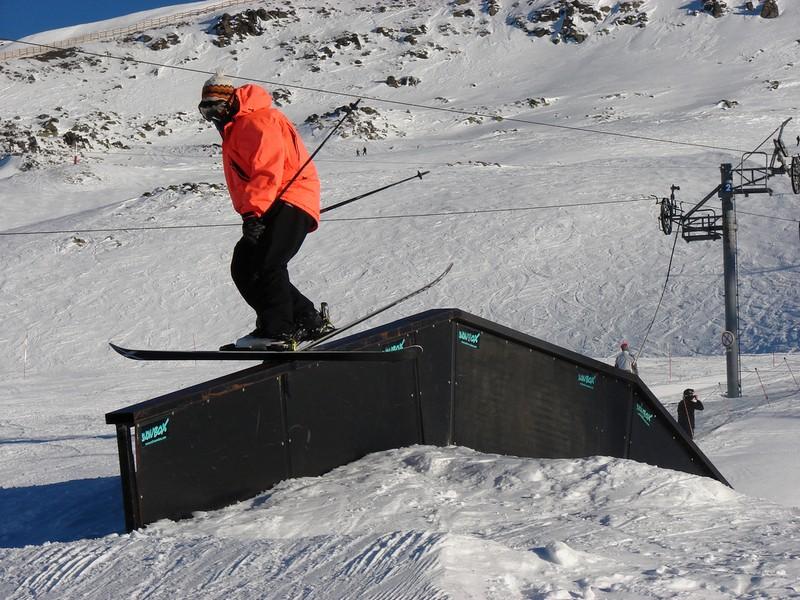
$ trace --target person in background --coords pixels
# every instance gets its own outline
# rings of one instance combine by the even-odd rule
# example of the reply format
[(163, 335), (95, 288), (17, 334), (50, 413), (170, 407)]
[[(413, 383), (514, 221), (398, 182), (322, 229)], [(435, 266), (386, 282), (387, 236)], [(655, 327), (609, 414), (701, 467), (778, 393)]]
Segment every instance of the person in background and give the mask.
[(256, 312), (255, 330), (234, 342), (235, 349), (292, 350), (299, 341), (315, 339), (332, 328), (309, 300), (290, 281), (287, 265), (299, 250), (307, 234), (318, 228), (320, 212), (320, 184), (316, 169), (295, 127), (283, 113), (273, 106), (271, 95), (260, 86), (249, 84), (235, 88), (231, 80), (218, 73), (205, 82), (198, 108), (203, 118), (214, 124), (222, 137), (222, 159), (225, 178), (234, 209), (242, 216), (242, 236), (234, 248), (231, 264), (231, 276), (242, 297)]
[(629, 345), (627, 341), (623, 340), (620, 345), (621, 352), (616, 356), (615, 367), (638, 375), (638, 368), (636, 360), (629, 350)]
[(688, 388), (684, 390), (682, 400), (678, 403), (677, 411), (678, 423), (692, 440), (693, 439), (695, 427), (695, 410), (704, 410), (704, 406), (695, 393), (694, 389)]

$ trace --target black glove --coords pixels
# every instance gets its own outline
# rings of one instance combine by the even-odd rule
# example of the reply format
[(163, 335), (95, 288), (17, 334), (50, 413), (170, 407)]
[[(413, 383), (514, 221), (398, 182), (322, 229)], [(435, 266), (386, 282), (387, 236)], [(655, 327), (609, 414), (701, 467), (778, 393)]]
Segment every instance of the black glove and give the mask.
[(242, 231), (243, 239), (249, 243), (255, 245), (257, 245), (266, 228), (266, 227), (261, 218), (254, 215), (251, 215), (243, 217)]

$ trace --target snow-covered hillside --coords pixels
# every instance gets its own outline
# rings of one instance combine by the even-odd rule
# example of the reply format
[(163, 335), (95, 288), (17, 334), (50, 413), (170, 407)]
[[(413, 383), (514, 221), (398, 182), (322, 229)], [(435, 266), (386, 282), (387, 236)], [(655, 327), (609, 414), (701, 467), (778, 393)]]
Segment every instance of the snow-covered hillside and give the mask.
[[(656, 200), (676, 184), (688, 209), (719, 184), (719, 163), (736, 163), (797, 110), (800, 75), (799, 5), (783, 0), (779, 19), (767, 19), (732, 3), (719, 19), (688, 0), (587, 1), (550, 19), (555, 3), (542, 0), (293, 2), (277, 5), (256, 2), (166, 27), (51, 55), (0, 63), (0, 309), (3, 315), (0, 351), (0, 595), (11, 597), (353, 597), (394, 598), (791, 597), (800, 595), (799, 521), (800, 467), (796, 465), (800, 329), (798, 203), (786, 177), (770, 180), (775, 194), (738, 198), (739, 285), (745, 395), (735, 402), (721, 398), (723, 307), (721, 243), (678, 243), (668, 289), (642, 356), (642, 379), (671, 407), (684, 387), (696, 387), (709, 408), (699, 416), (699, 444), (738, 491), (708, 481), (619, 460), (546, 461), (477, 455), (466, 449), (411, 448), (374, 456), (318, 479), (292, 481), (250, 502), (193, 520), (122, 536), (115, 439), (104, 412), (231, 371), (230, 365), (159, 365), (127, 363), (107, 349), (107, 340), (156, 348), (213, 348), (251, 330), (253, 317), (228, 278), (229, 254), (241, 231), (223, 184), (217, 134), (196, 111), (201, 85), (217, 68), (243, 82), (262, 81), (314, 149), (338, 117), (337, 109), (363, 95), (356, 118), (316, 158), (327, 205), (428, 169), (430, 175), (329, 213), (290, 266), (294, 280), (312, 299), (329, 301), (335, 320), (346, 321), (395, 291), (408, 290), (454, 260), (455, 268), (439, 286), (386, 314), (388, 320), (433, 307), (458, 307), (578, 352), (608, 360), (623, 337), (639, 347), (664, 285), (673, 240), (658, 231)], [(124, 18), (65, 31), (67, 37), (127, 24)], [(800, 122), (791, 121), (784, 140), (794, 152)], [(49, 32), (27, 41), (57, 39)]]
[[(554, 44), (508, 25), (519, 6), (465, 16), (455, 6), (432, 2), (386, 6), (355, 2), (344, 7), (295, 3), (264, 20), (250, 14), (262, 35), (218, 37), (216, 17), (83, 48), (93, 54), (3, 64), (6, 148), (23, 154), (3, 171), (33, 160), (48, 166), (3, 179), (5, 226), (39, 230), (46, 219), (67, 218), (58, 229), (106, 229), (173, 223), (165, 208), (175, 206), (183, 225), (235, 223), (224, 190), (152, 192), (182, 183), (221, 183), (215, 131), (200, 121), (195, 108), (205, 74), (159, 67), (155, 63), (206, 71), (221, 69), (244, 80), (265, 80), (314, 147), (335, 117), (320, 117), (353, 100), (337, 92), (579, 128), (745, 150), (754, 148), (796, 107), (798, 44), (792, 36), (797, 7), (787, 7), (779, 20), (733, 14), (718, 19), (681, 8), (680, 1), (647, 2), (647, 27), (619, 27), (579, 44)], [(428, 168), (434, 172), (426, 183), (401, 187), (329, 215), (332, 221), (310, 240), (297, 274), (314, 296), (327, 299), (342, 318), (358, 312), (384, 289), (416, 278), (439, 253), (458, 261), (455, 274), (439, 291), (402, 310), (449, 303), (579, 351), (607, 356), (620, 338), (642, 336), (662, 285), (671, 243), (658, 233), (651, 194), (666, 195), (672, 182), (681, 186), (680, 199), (693, 205), (717, 184), (719, 162), (739, 160), (739, 153), (491, 119), (367, 99), (360, 106), (358, 121), (319, 155), (327, 203)], [(150, 285), (174, 288), (163, 296), (163, 310), (149, 310), (151, 335), (185, 345), (192, 334), (200, 345), (215, 344), (248, 327), (251, 317), (228, 285), (224, 258), (237, 231), (231, 229), (128, 234), (95, 234), (72, 255), (69, 236), (31, 237), (33, 245), (56, 244), (50, 261), (91, 261), (110, 244), (102, 266), (139, 259), (154, 264), (136, 244), (161, 254), (163, 242), (185, 248), (160, 264), (157, 278), (147, 271), (126, 278), (132, 290)], [(798, 346), (795, 260), (798, 236), (792, 222), (740, 216), (743, 352), (788, 351)], [(714, 243), (680, 244), (665, 307), (651, 338), (648, 353), (718, 352), (723, 321), (720, 246)], [(204, 311), (173, 310), (181, 301), (181, 274), (197, 273), (196, 255), (214, 255), (201, 279), (209, 284), (192, 292), (207, 305), (228, 307), (219, 323), (201, 332), (194, 324)], [(102, 320), (103, 339), (132, 329), (141, 311), (100, 311), (88, 301), (69, 315), (69, 324)], [(748, 198), (737, 208), (794, 220), (796, 204), (785, 179), (772, 181), (776, 195)], [(641, 201), (607, 206), (416, 217), (407, 215), (594, 203), (611, 200)], [(20, 341), (35, 319), (13, 311), (9, 336)], [(406, 218), (341, 222), (334, 219), (390, 215)], [(80, 165), (74, 166), (64, 136), (82, 153)], [(25, 270), (44, 294), (48, 277)], [(154, 63), (123, 62), (97, 57), (105, 53)], [(412, 77), (415, 85), (387, 86), (387, 82)], [(368, 159), (356, 160), (355, 149), (367, 144)], [(68, 282), (56, 282), (63, 294), (76, 295)], [(372, 255), (350, 242), (361, 237)], [(359, 281), (362, 299), (347, 293)], [(389, 261), (382, 253), (390, 247), (398, 254)], [(159, 50), (152, 40), (174, 40)], [(330, 260), (346, 271), (333, 274)]]

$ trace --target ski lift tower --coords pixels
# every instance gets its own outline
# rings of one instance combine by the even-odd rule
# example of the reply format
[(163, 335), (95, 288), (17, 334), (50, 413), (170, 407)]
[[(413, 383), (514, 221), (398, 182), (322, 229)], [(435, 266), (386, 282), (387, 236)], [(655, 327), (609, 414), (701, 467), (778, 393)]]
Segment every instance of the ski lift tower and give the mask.
[[(786, 119), (779, 129), (778, 137), (773, 140), (774, 147), (771, 157), (764, 152), (752, 152), (744, 154), (738, 166), (734, 168), (729, 162), (720, 165), (721, 183), (684, 215), (682, 206), (677, 206), (674, 192), (681, 189), (677, 186), (671, 186), (670, 198), (659, 199), (660, 208), (659, 225), (664, 234), (671, 235), (674, 225), (680, 226), (683, 239), (688, 242), (723, 239), (723, 251), (725, 307), (725, 330), (721, 338), (726, 350), (727, 380), (727, 394), (729, 398), (741, 397), (740, 339), (739, 332), (737, 255), (735, 199), (736, 195), (772, 194), (772, 190), (766, 184), (769, 178), (775, 175), (788, 174), (791, 179), (793, 192), (800, 195), (800, 154), (790, 158), (782, 139), (783, 130), (791, 119)], [(704, 206), (715, 194), (721, 199), (722, 214)], [(747, 162), (762, 161), (764, 166), (754, 167), (744, 167)]]

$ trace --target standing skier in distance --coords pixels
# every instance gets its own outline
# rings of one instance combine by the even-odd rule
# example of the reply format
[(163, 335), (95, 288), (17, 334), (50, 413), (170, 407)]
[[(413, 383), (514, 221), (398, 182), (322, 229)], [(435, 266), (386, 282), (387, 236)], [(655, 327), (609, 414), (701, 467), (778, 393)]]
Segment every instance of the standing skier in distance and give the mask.
[(678, 423), (692, 440), (694, 436), (695, 424), (695, 410), (704, 410), (704, 406), (695, 393), (694, 389), (689, 388), (683, 391), (683, 399), (679, 402), (677, 410)]
[(332, 328), (313, 305), (290, 281), (287, 265), (299, 250), (307, 234), (317, 229), (320, 215), (320, 184), (314, 164), (310, 162), (297, 174), (310, 156), (294, 126), (284, 114), (273, 106), (270, 94), (260, 86), (249, 84), (235, 88), (231, 80), (218, 73), (205, 82), (198, 108), (204, 118), (215, 125), (222, 137), (222, 155), (224, 174), (234, 209), (242, 216), (242, 237), (234, 248), (231, 267), (233, 281), (244, 299), (256, 312), (256, 329), (235, 342), (235, 348), (277, 350), (293, 349), (298, 341), (316, 339)]
[(616, 356), (615, 365), (618, 368), (638, 375), (638, 366), (635, 357), (630, 352), (628, 342), (624, 340), (620, 343), (621, 352)]

